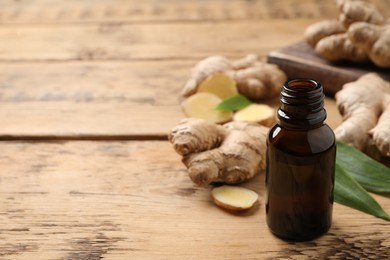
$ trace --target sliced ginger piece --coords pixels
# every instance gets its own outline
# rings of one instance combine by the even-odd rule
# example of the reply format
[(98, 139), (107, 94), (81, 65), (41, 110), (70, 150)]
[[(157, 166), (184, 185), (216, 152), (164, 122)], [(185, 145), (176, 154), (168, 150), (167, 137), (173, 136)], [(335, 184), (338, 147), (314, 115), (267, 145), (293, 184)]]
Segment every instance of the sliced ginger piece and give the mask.
[(213, 94), (205, 92), (201, 92), (193, 95), (183, 101), (181, 105), (183, 110), (187, 117), (201, 118), (211, 122), (218, 123), (222, 123), (230, 121), (232, 119), (233, 113), (230, 111), (220, 111), (215, 109), (218, 104), (222, 101), (219, 97)]
[(263, 104), (252, 104), (238, 111), (234, 114), (233, 119), (235, 121), (242, 121), (255, 122), (265, 126), (271, 126), (275, 121), (275, 113), (273, 108), (267, 105)]
[(227, 98), (238, 94), (236, 83), (232, 78), (225, 74), (221, 73), (216, 73), (218, 74), (213, 74), (211, 75), (202, 82), (200, 84), (198, 88), (197, 92), (206, 92), (214, 94), (223, 100)]
[(231, 211), (240, 211), (249, 209), (253, 207), (258, 199), (258, 194), (255, 192), (249, 189), (237, 186), (224, 185), (219, 187), (214, 188), (211, 193), (213, 199), (216, 205), (224, 209)]

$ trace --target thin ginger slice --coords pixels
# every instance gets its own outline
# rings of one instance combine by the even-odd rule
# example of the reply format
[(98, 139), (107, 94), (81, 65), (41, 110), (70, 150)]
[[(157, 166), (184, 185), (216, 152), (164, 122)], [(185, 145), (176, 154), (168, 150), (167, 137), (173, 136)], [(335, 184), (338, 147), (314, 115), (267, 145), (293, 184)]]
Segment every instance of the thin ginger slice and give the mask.
[(240, 121), (255, 122), (268, 127), (275, 123), (275, 112), (273, 108), (267, 105), (263, 104), (252, 104), (238, 111), (234, 114), (233, 119), (235, 121)]
[(230, 97), (238, 94), (236, 83), (233, 79), (225, 74), (221, 73), (219, 73), (211, 75), (202, 82), (199, 86), (197, 92), (206, 92), (214, 94), (223, 100)]
[(219, 187), (214, 188), (211, 193), (213, 199), (216, 205), (224, 209), (231, 211), (240, 211), (249, 209), (254, 206), (258, 199), (258, 194), (255, 192), (249, 189), (237, 186), (224, 185)]
[(187, 117), (201, 118), (211, 122), (218, 123), (222, 123), (230, 121), (232, 119), (233, 113), (230, 111), (220, 111), (215, 109), (218, 104), (223, 100), (216, 95), (209, 93), (205, 92), (201, 92), (193, 95), (183, 101), (181, 105), (183, 110)]

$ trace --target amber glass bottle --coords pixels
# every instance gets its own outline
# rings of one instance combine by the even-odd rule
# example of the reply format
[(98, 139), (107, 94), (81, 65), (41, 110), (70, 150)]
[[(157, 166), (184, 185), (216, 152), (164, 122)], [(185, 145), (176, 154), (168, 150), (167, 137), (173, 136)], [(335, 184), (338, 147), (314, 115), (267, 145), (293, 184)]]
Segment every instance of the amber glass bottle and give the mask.
[(267, 223), (271, 231), (277, 236), (287, 240), (302, 241), (313, 239), (327, 232), (331, 226), (332, 216), (335, 156), (336, 150), (334, 132), (323, 122), (326, 118), (326, 112), (324, 108), (324, 97), (322, 85), (313, 80), (305, 79), (298, 79), (285, 82), (281, 92), (281, 104), (278, 110), (278, 123), (270, 130), (268, 138), (266, 180), (267, 193), (266, 210)]

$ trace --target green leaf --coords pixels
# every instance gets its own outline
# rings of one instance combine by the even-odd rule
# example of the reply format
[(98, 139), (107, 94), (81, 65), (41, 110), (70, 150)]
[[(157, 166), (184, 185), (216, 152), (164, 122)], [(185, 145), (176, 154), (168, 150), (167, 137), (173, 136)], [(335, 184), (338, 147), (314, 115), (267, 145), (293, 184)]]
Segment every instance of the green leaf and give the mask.
[(243, 95), (236, 95), (225, 99), (220, 103), (216, 106), (217, 111), (218, 110), (229, 111), (234, 111), (242, 109), (251, 104), (253, 103)]
[(335, 178), (334, 201), (344, 205), (361, 211), (369, 214), (386, 220), (390, 220), (390, 217), (375, 200), (375, 199), (371, 197), (363, 187), (357, 182), (336, 162), (335, 174)]
[(374, 160), (363, 153), (348, 145), (338, 141), (337, 144), (337, 151), (336, 162), (345, 170), (362, 186), (368, 191), (372, 192), (383, 193), (390, 193), (390, 169), (384, 165)]

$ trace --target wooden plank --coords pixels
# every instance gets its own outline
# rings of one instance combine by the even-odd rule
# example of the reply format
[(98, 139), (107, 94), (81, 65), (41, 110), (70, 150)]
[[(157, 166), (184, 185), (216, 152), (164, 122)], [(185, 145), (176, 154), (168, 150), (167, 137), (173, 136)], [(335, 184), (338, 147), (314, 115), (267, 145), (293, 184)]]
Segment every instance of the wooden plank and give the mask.
[[(288, 259), (363, 258), (388, 259), (390, 250), (390, 226), (384, 221), (335, 203), (333, 225), (329, 233), (313, 241), (296, 243), (282, 241), (271, 235), (265, 223), (264, 192), (264, 173), (244, 185), (260, 193), (259, 207), (245, 215), (232, 215), (219, 209), (212, 203), (208, 189), (196, 187), (188, 178), (184, 167), (168, 142), (159, 141), (149, 142), (86, 142), (38, 143), (0, 142), (0, 170), (1, 174), (0, 189), (0, 258), (5, 259), (212, 259)], [(390, 199), (375, 195), (385, 209), (390, 212)]]
[(18, 103), (0, 104), (0, 118), (2, 125), (0, 132), (0, 140), (33, 140), (64, 139), (68, 140), (81, 139), (87, 139), (98, 140), (107, 139), (116, 140), (151, 139), (156, 139), (165, 140), (170, 129), (174, 127), (184, 116), (178, 105), (155, 106), (138, 104), (110, 102), (112, 103), (83, 103), (61, 102), (52, 102), (34, 103), (24, 102)]
[[(184, 116), (179, 106), (178, 95), (189, 74), (190, 67), (195, 63), (191, 61), (167, 61), (156, 62), (148, 61), (126, 62), (80, 62), (34, 63), (18, 63), (0, 64), (0, 121), (2, 125), (0, 129), (0, 140), (17, 139), (134, 139), (138, 138), (157, 139), (165, 139), (169, 130), (179, 122)], [(333, 100), (327, 98), (328, 122), (332, 127), (337, 126), (341, 121)], [(276, 108), (279, 104), (278, 98), (265, 102)]]
[[(104, 139), (119, 140), (152, 139), (165, 140), (169, 132), (179, 121), (185, 117), (178, 105), (167, 105), (159, 106), (125, 103), (82, 103), (60, 102), (46, 102), (40, 103), (22, 102), (20, 103), (10, 103), (0, 104), (0, 120), (2, 123), (0, 130), (0, 140), (48, 140), (52, 139), (73, 140), (81, 139), (100, 140)], [(341, 117), (337, 111), (334, 100), (327, 98), (326, 103), (326, 108), (328, 112), (328, 116), (327, 123), (334, 129), (341, 121)], [(278, 103), (276, 99), (271, 101), (276, 108)]]
[(180, 121), (183, 117), (178, 100), (178, 93), (185, 81), (192, 63), (187, 61), (176, 62), (172, 61), (146, 62), (124, 63), (120, 62), (106, 63), (89, 62), (81, 63), (18, 63), (0, 64), (0, 111), (0, 120), (4, 126), (0, 132), (0, 139), (100, 139), (104, 137), (111, 139), (133, 139), (138, 138), (165, 139), (169, 130)]
[(179, 92), (190, 74), (190, 69), (197, 61), (177, 60), (162, 60), (157, 61), (113, 62), (100, 62), (96, 61), (90, 62), (66, 62), (44, 63), (29, 62), (17, 63), (0, 63), (0, 101), (4, 103), (37, 102), (44, 103), (50, 101), (83, 103), (94, 102), (110, 102), (157, 105), (177, 105)]
[[(334, 1), (298, 0), (280, 0), (276, 1), (260, 0), (245, 1), (241, 0), (186, 1), (176, 0), (166, 0), (162, 3), (158, 0), (121, 0), (99, 1), (90, 0), (76, 1), (62, 0), (53, 2), (48, 0), (22, 1), (2, 0), (0, 14), (0, 23), (6, 25), (44, 23), (80, 23), (103, 22), (107, 23), (124, 22), (156, 22), (222, 20), (236, 20), (280, 18), (284, 19), (305, 18), (327, 19), (337, 17), (337, 9)], [(390, 16), (390, 11), (387, 0), (371, 0), (385, 16)]]
[(333, 95), (342, 88), (343, 84), (356, 80), (365, 73), (375, 72), (382, 76), (386, 80), (390, 81), (390, 75), (388, 69), (379, 68), (372, 64), (355, 64), (348, 62), (342, 62), (334, 63), (326, 61), (316, 54), (306, 42), (301, 41), (271, 52), (267, 55), (267, 61), (278, 65), (283, 71), (285, 71), (289, 78), (312, 78), (317, 80), (322, 83), (327, 94)]
[(0, 61), (36, 61), (103, 60), (176, 59), (199, 59), (211, 55), (242, 56), (249, 53), (255, 53), (264, 56), (270, 51), (301, 39), (304, 29), (315, 20), (311, 19), (301, 19), (292, 21), (283, 19), (277, 20), (246, 21), (228, 22), (177, 23), (157, 24), (117, 24), (105, 25), (87, 24), (83, 25), (27, 26), (0, 27)]
[(59, 102), (94, 103), (111, 102), (150, 105), (179, 105), (179, 93), (190, 75), (190, 70), (197, 61), (187, 60), (162, 60), (160, 61), (105, 62), (92, 61), (84, 62), (66, 62), (44, 63), (25, 62), (21, 63), (0, 63), (0, 103), (21, 103), (25, 102), (36, 103)]
[[(127, 22), (160, 22), (183, 21), (227, 20), (282, 18), (284, 19), (301, 18), (326, 18), (336, 16), (336, 6), (332, 1), (299, 0), (278, 1), (256, 0), (251, 1), (235, 0), (192, 1), (170, 0), (164, 0), (164, 2), (157, 0), (118, 0), (102, 1), (86, 0), (80, 1), (70, 0), (54, 1), (46, 0), (22, 1), (2, 0), (0, 12), (0, 23), (7, 25), (41, 23), (56, 23)], [(383, 5), (386, 0), (374, 0)]]

